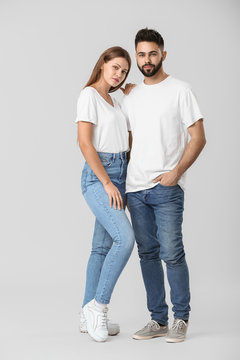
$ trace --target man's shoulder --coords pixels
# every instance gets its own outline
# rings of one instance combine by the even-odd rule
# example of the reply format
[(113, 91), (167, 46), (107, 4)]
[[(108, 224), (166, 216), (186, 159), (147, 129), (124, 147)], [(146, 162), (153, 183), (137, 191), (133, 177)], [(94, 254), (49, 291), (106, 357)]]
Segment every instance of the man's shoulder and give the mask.
[(191, 89), (191, 85), (187, 82), (176, 78), (175, 77), (171, 77), (171, 84), (177, 88), (177, 89), (185, 91), (183, 90), (186, 90)]
[(141, 89), (143, 88), (142, 83), (138, 83), (140, 84), (136, 84), (135, 87), (133, 87), (131, 91), (128, 95), (129, 97), (133, 97), (137, 95), (135, 94), (138, 94)]
[(123, 98), (122, 103), (127, 104), (130, 100), (130, 102), (134, 100), (136, 96), (137, 97), (139, 93), (140, 90), (141, 92), (142, 85), (141, 87), (141, 82), (140, 84), (136, 84), (136, 86), (132, 88), (131, 92), (127, 95), (124, 95)]

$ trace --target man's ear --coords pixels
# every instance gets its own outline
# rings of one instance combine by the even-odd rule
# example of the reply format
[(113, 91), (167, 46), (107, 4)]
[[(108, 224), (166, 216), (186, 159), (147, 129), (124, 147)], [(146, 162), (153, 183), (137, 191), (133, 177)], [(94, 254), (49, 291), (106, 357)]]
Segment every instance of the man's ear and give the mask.
[(164, 61), (165, 60), (167, 55), (167, 51), (163, 51), (162, 56), (162, 60)]

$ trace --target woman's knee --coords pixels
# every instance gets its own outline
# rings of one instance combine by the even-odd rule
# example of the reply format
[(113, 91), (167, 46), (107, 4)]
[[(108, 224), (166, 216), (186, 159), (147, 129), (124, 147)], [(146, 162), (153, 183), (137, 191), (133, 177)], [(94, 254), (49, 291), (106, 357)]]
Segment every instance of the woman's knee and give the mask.
[(133, 228), (131, 228), (126, 231), (122, 232), (119, 236), (118, 241), (118, 245), (127, 253), (131, 253), (133, 249), (135, 241), (134, 233), (132, 229)]
[(99, 247), (92, 247), (91, 253), (94, 254), (100, 255), (105, 257), (108, 253), (111, 248), (112, 247), (106, 246), (103, 246)]

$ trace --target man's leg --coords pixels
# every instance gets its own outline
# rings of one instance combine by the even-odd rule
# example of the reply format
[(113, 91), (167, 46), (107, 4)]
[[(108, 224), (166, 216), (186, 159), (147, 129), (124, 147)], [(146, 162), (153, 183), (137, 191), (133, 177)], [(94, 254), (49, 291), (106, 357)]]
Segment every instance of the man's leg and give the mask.
[(156, 225), (154, 211), (152, 207), (147, 205), (146, 201), (148, 190), (144, 190), (132, 193), (128, 193), (128, 200), (132, 222), (133, 227), (137, 244), (143, 278), (147, 294), (147, 303), (148, 309), (151, 313), (151, 318), (164, 326), (168, 323), (168, 307), (165, 301), (164, 274), (161, 261), (159, 255), (160, 248), (157, 239), (157, 227)]
[(158, 230), (157, 231), (160, 248), (160, 258), (166, 263), (167, 275), (171, 291), (171, 301), (173, 305), (174, 318), (177, 319), (188, 320), (189, 316), (190, 306), (189, 274), (185, 256), (184, 248), (182, 240), (182, 226), (184, 202), (184, 192), (178, 185), (165, 187), (160, 184), (151, 191), (151, 204), (155, 204), (154, 211)]

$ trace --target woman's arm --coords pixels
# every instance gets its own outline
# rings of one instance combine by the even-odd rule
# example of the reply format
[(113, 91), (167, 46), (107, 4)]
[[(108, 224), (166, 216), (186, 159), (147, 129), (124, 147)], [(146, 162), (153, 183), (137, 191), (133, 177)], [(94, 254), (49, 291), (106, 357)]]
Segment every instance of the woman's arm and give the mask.
[(123, 206), (123, 201), (120, 193), (116, 186), (112, 182), (103, 166), (101, 161), (97, 153), (97, 152), (92, 143), (93, 124), (89, 122), (78, 121), (78, 138), (79, 146), (82, 152), (85, 159), (92, 170), (101, 182), (103, 184), (104, 188), (107, 193), (109, 197), (110, 207), (111, 207), (113, 202), (115, 210), (118, 206), (119, 211)]

